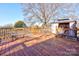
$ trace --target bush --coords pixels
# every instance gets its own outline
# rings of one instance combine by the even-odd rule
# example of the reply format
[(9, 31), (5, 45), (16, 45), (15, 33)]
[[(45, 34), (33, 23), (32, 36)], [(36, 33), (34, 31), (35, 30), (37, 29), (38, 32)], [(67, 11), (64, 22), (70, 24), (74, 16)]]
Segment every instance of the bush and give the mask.
[(26, 27), (26, 24), (22, 21), (17, 21), (14, 26), (16, 28), (21, 28)]

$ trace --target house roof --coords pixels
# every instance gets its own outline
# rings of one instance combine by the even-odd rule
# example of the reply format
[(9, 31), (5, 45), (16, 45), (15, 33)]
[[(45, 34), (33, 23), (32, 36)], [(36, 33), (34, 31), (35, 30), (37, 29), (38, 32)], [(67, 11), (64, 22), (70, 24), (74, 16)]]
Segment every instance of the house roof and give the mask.
[(59, 19), (51, 23), (65, 23), (76, 22), (76, 20), (72, 20), (66, 19)]

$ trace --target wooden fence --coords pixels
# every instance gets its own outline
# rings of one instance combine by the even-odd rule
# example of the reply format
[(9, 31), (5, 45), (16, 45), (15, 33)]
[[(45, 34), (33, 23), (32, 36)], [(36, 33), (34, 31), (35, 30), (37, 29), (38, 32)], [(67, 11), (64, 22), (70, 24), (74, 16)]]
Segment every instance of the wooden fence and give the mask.
[(45, 28), (0, 28), (0, 40), (3, 39), (1, 40), (11, 41), (16, 39), (19, 38), (26, 36), (29, 34), (30, 36), (30, 34), (41, 33), (46, 33), (52, 31), (48, 28), (43, 29)]

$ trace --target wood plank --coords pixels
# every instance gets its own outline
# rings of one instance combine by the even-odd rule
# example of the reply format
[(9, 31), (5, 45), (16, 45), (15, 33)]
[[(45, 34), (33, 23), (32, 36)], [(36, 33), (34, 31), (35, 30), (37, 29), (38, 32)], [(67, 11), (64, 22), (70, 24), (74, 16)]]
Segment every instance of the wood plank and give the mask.
[[(0, 48), (0, 55), (4, 55), (15, 56), (46, 56), (61, 55), (79, 55), (79, 42), (67, 40), (62, 38), (50, 38), (53, 37), (50, 33), (50, 35), (44, 35), (44, 33), (41, 37), (37, 37), (35, 40), (33, 37), (33, 40), (31, 36), (31, 38), (27, 37), (19, 39), (14, 41), (0, 46), (1, 50)], [(36, 39), (36, 44), (34, 44), (30, 46), (28, 46), (25, 44), (24, 43), (31, 41), (32, 44), (34, 39), (35, 41)]]

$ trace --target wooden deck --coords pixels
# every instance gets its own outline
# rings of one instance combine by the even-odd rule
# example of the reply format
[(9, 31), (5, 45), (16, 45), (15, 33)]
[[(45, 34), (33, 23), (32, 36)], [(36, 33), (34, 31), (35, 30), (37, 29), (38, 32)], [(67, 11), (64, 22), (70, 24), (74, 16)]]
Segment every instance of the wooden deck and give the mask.
[(0, 46), (0, 55), (3, 56), (60, 56), (69, 55), (67, 56), (72, 55), (79, 55), (79, 42), (75, 41), (73, 41), (61, 38), (57, 38), (53, 37), (53, 34), (48, 34), (50, 35), (46, 34), (42, 34), (42, 35), (37, 36), (39, 37), (27, 37), (29, 36), (22, 38), (18, 39), (14, 41), (11, 41), (7, 43), (5, 43), (1, 45)]

